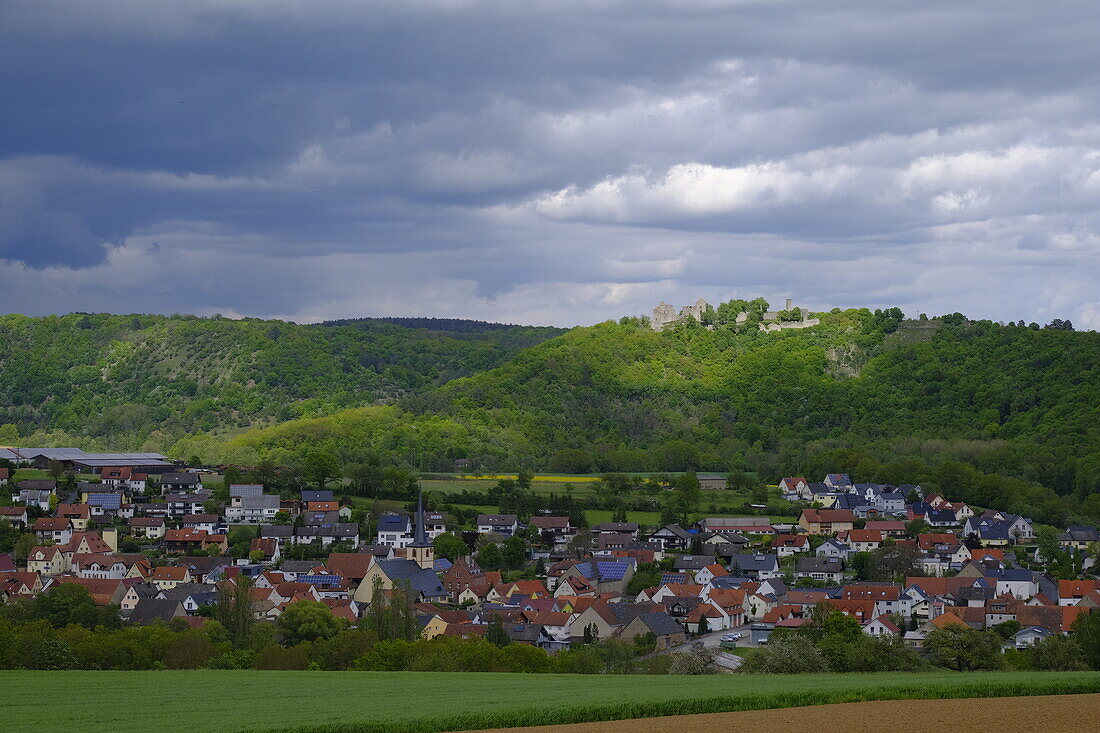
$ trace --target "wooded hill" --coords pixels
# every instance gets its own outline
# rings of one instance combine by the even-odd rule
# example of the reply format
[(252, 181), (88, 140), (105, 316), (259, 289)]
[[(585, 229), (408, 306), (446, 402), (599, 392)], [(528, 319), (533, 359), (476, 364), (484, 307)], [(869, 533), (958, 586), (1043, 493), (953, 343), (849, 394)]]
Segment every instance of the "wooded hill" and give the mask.
[(345, 325), (297, 325), (289, 322), (177, 316), (73, 314), (35, 318), (18, 315), (0, 316), (0, 424), (6, 424), (0, 443), (100, 446), (117, 450), (141, 448), (164, 450), (183, 435), (200, 432), (220, 433), (307, 416), (327, 415), (346, 407), (385, 402), (498, 366), (514, 354), (562, 332), (554, 328), (510, 326), (489, 329), (478, 322), (445, 322), (445, 331), (366, 319)]
[(324, 448), (346, 463), (397, 459), (422, 470), (449, 470), (456, 458), (468, 458), (487, 470), (523, 467), (573, 472), (750, 469), (769, 479), (800, 472), (819, 478), (825, 470), (849, 470), (861, 481), (924, 482), (968, 493), (960, 498), (1035, 512), (1046, 501), (1057, 514), (1055, 494), (1100, 491), (1100, 334), (970, 321), (958, 314), (930, 321), (901, 321), (899, 312), (850, 311), (821, 314), (821, 327), (772, 334), (724, 323), (710, 329), (688, 322), (655, 334), (640, 318), (579, 328), (519, 353), (499, 368), (403, 397), (393, 406), (351, 410), (318, 420), (295, 421), (242, 435), (226, 443), (209, 442), (187, 446), (212, 457), (249, 464), (265, 457), (292, 464), (303, 447)]
[(460, 457), (485, 470), (623, 471), (747, 470), (772, 481), (782, 475), (850, 471), (858, 480), (924, 484), (953, 491), (955, 498), (1053, 517), (1077, 510), (1057, 497), (1075, 495), (1078, 504), (1100, 490), (1100, 333), (968, 321), (958, 314), (932, 320), (906, 321), (893, 309), (883, 312), (852, 310), (819, 314), (821, 326), (772, 334), (717, 316), (710, 329), (691, 321), (655, 333), (643, 319), (630, 318), (569, 330), (440, 321), (435, 329), (369, 319), (305, 327), (284, 322), (187, 317), (83, 315), (37, 318), (0, 316), (0, 423), (15, 424), (0, 429), (0, 443), (66, 444), (119, 450), (144, 448), (248, 466), (266, 459), (297, 466), (307, 451), (326, 451), (344, 465), (374, 461), (426, 471), (450, 471)]

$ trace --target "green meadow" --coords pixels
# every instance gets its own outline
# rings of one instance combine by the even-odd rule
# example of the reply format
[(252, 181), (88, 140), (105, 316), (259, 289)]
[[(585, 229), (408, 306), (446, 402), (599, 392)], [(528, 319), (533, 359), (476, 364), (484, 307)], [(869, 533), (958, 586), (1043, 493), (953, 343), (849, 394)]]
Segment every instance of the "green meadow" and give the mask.
[(1058, 673), (1018, 672), (766, 676), (728, 675), (700, 676), (531, 675), (486, 673), (206, 671), (123, 672), (68, 671), (60, 672), (13, 671), (0, 673), (6, 704), (4, 729), (12, 733), (63, 731), (141, 733), (165, 726), (228, 733), (243, 731), (284, 731), (328, 733), (412, 733), (592, 721), (886, 699), (983, 697), (1100, 692), (1100, 672)]

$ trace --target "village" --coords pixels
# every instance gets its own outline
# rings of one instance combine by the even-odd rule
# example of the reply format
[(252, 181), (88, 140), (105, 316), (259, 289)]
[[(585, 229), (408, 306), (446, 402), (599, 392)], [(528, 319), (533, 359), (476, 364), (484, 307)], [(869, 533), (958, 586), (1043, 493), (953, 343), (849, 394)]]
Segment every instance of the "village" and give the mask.
[[(999, 632), (1004, 650), (1025, 649), (1046, 638), (1069, 634), (1076, 618), (1100, 608), (1100, 580), (1092, 579), (1100, 534), (1095, 526), (1071, 526), (1045, 544), (1029, 518), (993, 509), (977, 510), (916, 486), (855, 483), (845, 474), (829, 474), (820, 484), (789, 476), (776, 487), (785, 500), (803, 507), (788, 523), (765, 517), (710, 516), (689, 525), (646, 526), (618, 520), (580, 528), (566, 515), (479, 514), (465, 531), (446, 513), (425, 509), (422, 499), (406, 511), (380, 515), (369, 537), (334, 490), (303, 490), (293, 499), (268, 492), (262, 484), (231, 484), (224, 505), (203, 484), (204, 472), (180, 466), (156, 454), (88, 454), (72, 449), (17, 449), (3, 456), (16, 464), (88, 472), (98, 480), (28, 479), (10, 482), (10, 469), (0, 469), (12, 502), (0, 509), (0, 521), (19, 534), (14, 551), (0, 555), (0, 599), (7, 602), (36, 597), (70, 583), (85, 588), (98, 606), (115, 610), (126, 625), (182, 623), (198, 629), (210, 619), (210, 609), (245, 581), (253, 620), (275, 622), (297, 602), (321, 603), (351, 627), (360, 623), (374, 602), (403, 590), (414, 610), (419, 639), (483, 637), (502, 630), (510, 643), (539, 647), (551, 653), (609, 639), (645, 645), (649, 653), (707, 649), (711, 663), (725, 670), (739, 667), (743, 650), (765, 646), (777, 630), (799, 629), (823, 606), (854, 620), (867, 636), (896, 637), (918, 652), (930, 632), (953, 625)], [(437, 554), (437, 539), (446, 534), (467, 543), (451, 560)], [(499, 548), (514, 555), (513, 573), (500, 570)], [(250, 539), (245, 550), (229, 539), (244, 526)], [(1045, 554), (1062, 556), (1058, 575)], [(314, 559), (292, 559), (310, 547)]]

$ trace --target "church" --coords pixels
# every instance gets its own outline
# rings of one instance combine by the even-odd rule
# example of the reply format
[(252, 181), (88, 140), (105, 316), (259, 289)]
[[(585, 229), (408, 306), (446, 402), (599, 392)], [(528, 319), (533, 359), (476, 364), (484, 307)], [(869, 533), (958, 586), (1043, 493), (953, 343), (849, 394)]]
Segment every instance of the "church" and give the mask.
[(382, 590), (390, 590), (399, 585), (407, 584), (412, 594), (412, 601), (447, 601), (448, 594), (434, 568), (434, 546), (427, 536), (422, 497), (422, 492), (419, 497), (415, 525), (414, 541), (405, 548), (406, 558), (376, 561), (371, 564), (352, 597), (357, 602), (370, 603), (375, 589), (375, 580), (380, 578)]

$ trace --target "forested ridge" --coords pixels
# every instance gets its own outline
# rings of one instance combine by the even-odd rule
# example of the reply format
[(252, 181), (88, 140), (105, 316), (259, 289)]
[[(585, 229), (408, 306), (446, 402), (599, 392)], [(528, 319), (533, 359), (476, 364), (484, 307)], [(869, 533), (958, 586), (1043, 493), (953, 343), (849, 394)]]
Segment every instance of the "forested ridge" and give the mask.
[(1071, 516), (1100, 486), (1100, 333), (970, 320), (956, 314), (933, 320), (905, 321), (899, 311), (833, 310), (815, 328), (766, 333), (731, 316), (739, 307), (716, 310), (707, 326), (690, 320), (657, 333), (637, 317), (570, 330), (527, 327), (487, 328), (475, 322), (441, 320), (440, 329), (414, 328), (373, 319), (310, 326), (274, 321), (132, 315), (0, 316), (0, 420), (3, 442), (162, 450), (174, 455), (248, 466), (265, 459), (296, 466), (305, 451), (325, 450), (343, 465), (374, 461), (424, 471), (447, 471), (462, 457), (483, 470), (621, 471), (746, 470), (765, 478), (846, 470), (865, 481), (920, 482), (953, 489), (958, 497), (979, 503), (1012, 495), (1001, 507)]
[(968, 321), (958, 314), (931, 321), (902, 321), (898, 312), (849, 311), (821, 314), (821, 327), (772, 333), (720, 323), (711, 329), (690, 322), (657, 334), (640, 318), (576, 329), (519, 353), (499, 368), (401, 398), (394, 406), (360, 409), (250, 432), (227, 442), (189, 445), (213, 457), (247, 463), (266, 457), (289, 463), (304, 446), (322, 446), (347, 463), (365, 460), (399, 461), (422, 470), (447, 470), (461, 457), (489, 470), (524, 468), (566, 471), (750, 470), (769, 478), (803, 472), (817, 477), (824, 470), (850, 470), (860, 479), (948, 486), (974, 501), (1002, 499), (1001, 507), (1029, 510), (1044, 504), (1062, 518), (1075, 509), (1056, 497), (1075, 495), (1078, 502), (1100, 488), (1100, 333)]
[(0, 316), (0, 424), (7, 424), (2, 442), (10, 443), (58, 443), (126, 449), (166, 450), (180, 437), (191, 433), (222, 432), (308, 416), (326, 415), (347, 407), (384, 402), (497, 366), (518, 351), (562, 332), (555, 328), (513, 327), (446, 332), (369, 320), (350, 325), (299, 325), (290, 322), (184, 316), (72, 314), (37, 318), (15, 315)]

